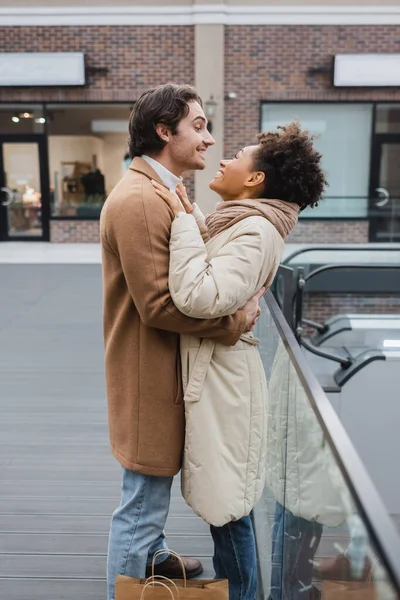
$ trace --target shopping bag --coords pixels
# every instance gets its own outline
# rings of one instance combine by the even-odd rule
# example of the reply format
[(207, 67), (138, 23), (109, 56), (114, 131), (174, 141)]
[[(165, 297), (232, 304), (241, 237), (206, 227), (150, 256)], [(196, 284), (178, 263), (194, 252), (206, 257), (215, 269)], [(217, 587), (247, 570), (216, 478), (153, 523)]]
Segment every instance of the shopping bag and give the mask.
[(173, 580), (160, 576), (154, 576), (154, 566), (156, 557), (166, 552), (164, 551), (158, 551), (153, 558), (153, 575), (146, 579), (137, 579), (122, 575), (117, 575), (115, 587), (115, 600), (229, 600), (228, 580), (200, 579), (187, 580), (184, 566), (182, 560), (176, 553), (167, 550), (167, 552), (173, 554), (180, 560), (183, 574), (183, 579)]
[(378, 600), (377, 594), (372, 581), (359, 581), (355, 582), (345, 581), (324, 581), (322, 588), (322, 596), (321, 600)]

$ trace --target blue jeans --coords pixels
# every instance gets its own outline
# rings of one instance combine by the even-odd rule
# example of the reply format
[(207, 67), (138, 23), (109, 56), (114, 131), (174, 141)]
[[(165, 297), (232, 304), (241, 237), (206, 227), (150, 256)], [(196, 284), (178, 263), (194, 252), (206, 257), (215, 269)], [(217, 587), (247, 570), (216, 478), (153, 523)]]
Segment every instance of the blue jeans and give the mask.
[(221, 527), (210, 526), (211, 533), (214, 541), (214, 553), (213, 562), (216, 579), (229, 579), (229, 600), (255, 600), (257, 588), (257, 571), (255, 539), (251, 517), (247, 516), (237, 521), (233, 521)]
[(274, 600), (309, 600), (312, 581), (313, 560), (322, 534), (323, 526), (316, 522), (311, 522), (294, 515), (280, 504), (276, 503), (274, 522), (272, 530), (272, 557), (271, 592), (270, 597)]
[[(164, 527), (169, 511), (172, 477), (155, 477), (145, 475), (123, 468), (120, 505), (113, 514), (110, 529), (108, 550), (107, 573), (108, 600), (114, 600), (114, 588), (117, 574), (124, 574), (131, 577), (140, 578), (145, 577), (146, 565), (151, 564), (153, 554), (158, 550), (167, 549), (164, 532)], [(166, 559), (167, 555), (162, 555), (156, 559), (157, 564)]]

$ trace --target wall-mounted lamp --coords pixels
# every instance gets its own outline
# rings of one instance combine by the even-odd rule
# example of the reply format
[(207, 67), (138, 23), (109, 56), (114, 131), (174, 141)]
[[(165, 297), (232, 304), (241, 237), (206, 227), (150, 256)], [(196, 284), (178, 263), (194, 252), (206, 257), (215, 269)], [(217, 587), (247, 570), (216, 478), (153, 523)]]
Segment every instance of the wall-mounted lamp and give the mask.
[(213, 95), (211, 95), (209, 99), (205, 102), (205, 114), (208, 119), (212, 119), (215, 115), (217, 104), (217, 103), (214, 99)]
[(210, 95), (210, 98), (205, 102), (204, 109), (205, 116), (207, 117), (208, 121), (207, 128), (210, 133), (212, 133), (212, 120), (215, 116), (216, 112), (217, 103), (215, 100), (213, 95)]

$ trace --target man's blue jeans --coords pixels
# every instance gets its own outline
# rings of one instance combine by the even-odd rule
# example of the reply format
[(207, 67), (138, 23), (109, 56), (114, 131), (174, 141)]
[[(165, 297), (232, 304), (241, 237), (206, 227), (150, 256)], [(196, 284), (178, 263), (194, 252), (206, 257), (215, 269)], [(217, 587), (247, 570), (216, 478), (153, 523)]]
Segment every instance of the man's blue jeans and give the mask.
[(310, 596), (312, 579), (313, 561), (322, 533), (323, 527), (318, 523), (308, 521), (294, 515), (280, 504), (276, 503), (274, 522), (272, 530), (272, 558), (271, 591), (270, 597), (274, 600), (308, 600)]
[(227, 578), (229, 581), (229, 600), (255, 600), (257, 588), (257, 570), (255, 540), (252, 521), (248, 515), (237, 521), (233, 521), (221, 527), (210, 526), (211, 533), (215, 544), (213, 562), (217, 580)]
[[(167, 548), (164, 533), (164, 527), (169, 512), (172, 477), (156, 477), (144, 475), (123, 468), (121, 492), (121, 503), (112, 516), (109, 539), (107, 567), (108, 600), (114, 600), (115, 593), (114, 588), (117, 574), (124, 574), (131, 577), (140, 578), (145, 577), (146, 564), (151, 564), (153, 554), (158, 550)], [(162, 555), (156, 559), (157, 564), (166, 559), (168, 555)]]

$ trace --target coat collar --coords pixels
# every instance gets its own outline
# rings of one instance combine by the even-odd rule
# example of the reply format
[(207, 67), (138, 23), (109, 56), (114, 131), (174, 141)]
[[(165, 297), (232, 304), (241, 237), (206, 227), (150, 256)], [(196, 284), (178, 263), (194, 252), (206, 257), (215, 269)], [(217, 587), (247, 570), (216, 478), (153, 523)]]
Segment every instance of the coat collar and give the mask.
[(178, 185), (182, 182), (181, 178), (176, 176), (163, 165), (163, 164), (151, 157), (146, 155), (142, 155), (142, 159), (146, 161), (157, 173), (165, 185), (169, 187), (172, 192), (175, 192)]
[(168, 189), (167, 187), (156, 172), (145, 160), (140, 157), (135, 157), (129, 167), (129, 169), (144, 175), (149, 179), (153, 179)]

